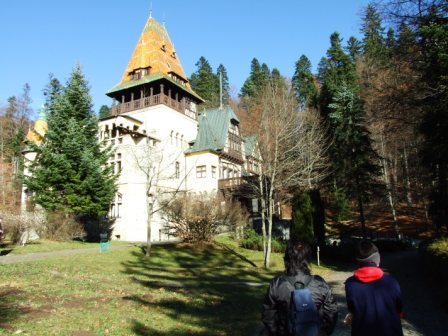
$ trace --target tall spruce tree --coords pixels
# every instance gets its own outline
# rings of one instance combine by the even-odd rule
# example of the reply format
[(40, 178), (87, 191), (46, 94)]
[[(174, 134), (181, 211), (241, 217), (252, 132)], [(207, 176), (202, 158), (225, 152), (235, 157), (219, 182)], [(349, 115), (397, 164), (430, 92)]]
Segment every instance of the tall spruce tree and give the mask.
[(222, 100), (224, 105), (228, 105), (229, 104), (230, 94), (230, 88), (228, 74), (226, 69), (224, 65), (220, 64), (217, 69), (216, 74), (217, 77), (221, 76), (222, 86)]
[(213, 72), (211, 65), (205, 57), (201, 56), (196, 65), (197, 69), (196, 72), (191, 75), (190, 80), (190, 84), (193, 90), (202, 97), (206, 101), (203, 105), (204, 108), (211, 108), (219, 106), (219, 79)]
[(271, 76), (271, 72), (268, 67), (264, 62), (261, 66), (258, 59), (254, 58), (251, 62), (251, 70), (249, 76), (243, 84), (240, 93), (240, 97), (254, 98), (263, 91), (266, 85), (269, 81)]
[(381, 188), (378, 179), (380, 172), (380, 167), (374, 162), (378, 162), (378, 157), (372, 147), (370, 135), (365, 124), (363, 102), (359, 95), (353, 87), (343, 84), (336, 92), (330, 107), (332, 111), (329, 116), (334, 134), (334, 140), (335, 146), (332, 147), (334, 162), (334, 176), (339, 188), (343, 188), (349, 197), (357, 201), (363, 235), (365, 237), (365, 227), (364, 202), (370, 198), (370, 196), (380, 192)]
[(317, 89), (314, 76), (312, 73), (311, 68), (312, 66), (310, 61), (306, 55), (301, 55), (299, 59), (295, 64), (295, 72), (292, 78), (292, 83), (294, 90), (296, 96), (299, 104), (299, 108), (303, 111), (307, 108), (315, 104), (317, 93)]
[(386, 52), (386, 48), (384, 34), (384, 28), (382, 25), (382, 21), (378, 12), (376, 8), (373, 4), (369, 4), (366, 8), (364, 15), (363, 20), (361, 31), (363, 34), (362, 47), (363, 45), (363, 53), (366, 57), (369, 60), (376, 63), (381, 63), (386, 61), (385, 56), (387, 56)]
[(356, 76), (355, 65), (350, 56), (345, 53), (341, 44), (342, 40), (338, 32), (334, 32), (330, 37), (330, 47), (327, 51), (327, 57), (322, 59), (319, 64), (319, 79), (321, 82), (321, 90), (319, 99), (319, 103), (322, 116), (326, 119), (330, 112), (329, 105), (332, 103), (334, 95), (340, 86), (345, 83), (354, 83)]
[(427, 168), (432, 182), (429, 199), (431, 203), (430, 212), (433, 222), (439, 231), (444, 224), (448, 229), (448, 97), (448, 56), (448, 7), (446, 1), (433, 0), (428, 6), (420, 17), (417, 26), (422, 58), (422, 62), (416, 63), (421, 76), (420, 89), (424, 94), (420, 98), (420, 102), (423, 112), (423, 117), (419, 130), (425, 139), (421, 149), (422, 164)]
[(68, 214), (85, 215), (93, 216), (106, 214), (116, 191), (115, 178), (111, 166), (106, 166), (111, 150), (102, 148), (97, 138), (97, 119), (93, 110), (88, 84), (78, 64), (68, 80), (66, 87), (62, 88), (57, 80), (52, 78), (46, 90), (48, 117), (48, 130), (42, 144), (34, 147), (37, 153), (36, 159), (30, 167), (31, 175), (25, 182), (33, 196), (35, 202), (50, 211), (61, 211)]

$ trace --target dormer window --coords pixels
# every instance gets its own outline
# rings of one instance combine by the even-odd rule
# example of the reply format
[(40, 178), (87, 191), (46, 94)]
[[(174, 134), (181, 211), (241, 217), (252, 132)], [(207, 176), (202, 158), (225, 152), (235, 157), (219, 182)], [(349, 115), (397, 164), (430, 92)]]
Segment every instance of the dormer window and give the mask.
[(165, 52), (166, 52), (166, 45), (164, 44), (162, 44), (161, 50)]
[(238, 125), (235, 123), (231, 122), (229, 130), (230, 133), (234, 134), (239, 135)]
[(149, 75), (150, 73), (150, 67), (146, 67), (148, 68), (143, 68), (137, 69), (130, 73), (130, 76), (132, 80), (137, 80)]
[(174, 50), (173, 53), (171, 55), (172, 58), (176, 59), (176, 53)]

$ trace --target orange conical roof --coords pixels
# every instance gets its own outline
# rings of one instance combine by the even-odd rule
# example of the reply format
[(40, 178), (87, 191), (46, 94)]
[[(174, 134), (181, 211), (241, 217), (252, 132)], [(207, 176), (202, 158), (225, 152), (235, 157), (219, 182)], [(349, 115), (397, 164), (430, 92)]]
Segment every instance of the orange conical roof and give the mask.
[(177, 54), (166, 30), (163, 26), (151, 17), (150, 17), (146, 23), (144, 28), (121, 80), (120, 85), (132, 80), (131, 74), (136, 70), (148, 68), (151, 74), (159, 73), (163, 75), (169, 75), (173, 73), (184, 80), (189, 88), (188, 81)]
[(37, 145), (40, 145), (48, 129), (48, 125), (46, 119), (46, 113), (44, 107), (42, 106), (39, 111), (38, 119), (36, 121), (33, 128), (29, 130), (26, 136), (25, 142), (29, 142), (33, 143)]

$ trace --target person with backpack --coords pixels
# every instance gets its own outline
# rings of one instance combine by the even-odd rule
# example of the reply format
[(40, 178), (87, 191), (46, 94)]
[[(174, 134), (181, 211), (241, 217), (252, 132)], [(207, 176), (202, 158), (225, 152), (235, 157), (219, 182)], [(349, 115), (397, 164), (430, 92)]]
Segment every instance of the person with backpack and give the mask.
[(356, 251), (356, 259), (359, 266), (352, 276), (347, 279), (345, 283), (345, 288), (347, 304), (350, 316), (347, 319), (352, 328), (351, 333), (352, 336), (403, 336), (401, 320), (402, 314), (402, 302), (400, 286), (396, 279), (386, 273), (379, 267), (380, 263), (380, 256), (378, 248), (371, 242), (367, 240), (362, 240), (357, 244)]
[(311, 246), (305, 242), (290, 240), (287, 245), (284, 258), (285, 274), (274, 277), (271, 281), (264, 300), (262, 312), (262, 321), (270, 336), (288, 336), (293, 335), (316, 336), (330, 335), (334, 330), (338, 317), (337, 305), (330, 288), (323, 278), (317, 275), (311, 275), (309, 264), (311, 259)]

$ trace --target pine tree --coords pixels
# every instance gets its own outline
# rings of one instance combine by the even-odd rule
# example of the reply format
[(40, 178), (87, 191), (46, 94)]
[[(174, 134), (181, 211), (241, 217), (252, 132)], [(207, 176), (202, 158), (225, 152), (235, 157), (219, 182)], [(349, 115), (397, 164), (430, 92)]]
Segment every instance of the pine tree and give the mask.
[(98, 114), (98, 118), (101, 119), (109, 117), (111, 115), (111, 111), (110, 107), (106, 105), (102, 105), (99, 110)]
[(445, 2), (440, 2), (429, 7), (419, 23), (418, 30), (421, 51), (423, 58), (417, 65), (422, 76), (420, 87), (424, 94), (420, 101), (423, 112), (423, 118), (419, 129), (425, 140), (421, 149), (421, 155), (423, 164), (429, 172), (432, 181), (430, 195), (431, 206), (430, 211), (433, 222), (439, 231), (443, 223), (448, 229), (448, 108), (448, 94), (447, 90), (448, 84), (448, 8)]
[(292, 78), (292, 83), (297, 99), (299, 103), (299, 108), (303, 111), (308, 107), (314, 104), (316, 99), (317, 93), (317, 88), (315, 82), (314, 76), (311, 70), (311, 62), (305, 55), (301, 55), (301, 56), (295, 65), (295, 72)]
[(378, 157), (372, 147), (370, 135), (365, 124), (363, 102), (354, 88), (347, 85), (342, 85), (335, 94), (333, 102), (330, 106), (332, 111), (329, 115), (334, 133), (334, 142), (335, 146), (332, 147), (334, 161), (334, 175), (338, 188), (343, 188), (350, 198), (357, 200), (358, 204), (358, 208), (364, 236), (365, 236), (364, 202), (374, 195), (380, 192), (381, 188), (377, 178), (380, 176), (380, 167), (374, 162), (378, 162)]
[(192, 89), (204, 99), (205, 99), (205, 103), (203, 105), (204, 108), (208, 108), (215, 107), (219, 106), (219, 79), (213, 72), (211, 65), (202, 55), (199, 60), (196, 64), (197, 69), (196, 72), (191, 75), (190, 82)]
[(359, 40), (358, 41), (355, 37), (351, 36), (348, 41), (347, 43), (347, 47), (346, 49), (352, 61), (352, 62), (356, 62), (357, 58), (361, 55), (362, 47), (362, 46)]
[(245, 97), (254, 98), (261, 93), (269, 81), (271, 77), (271, 72), (268, 67), (264, 62), (261, 66), (258, 59), (254, 58), (251, 62), (251, 70), (249, 76), (244, 83), (241, 89), (240, 93), (240, 97)]
[(221, 75), (222, 87), (222, 92), (223, 98), (222, 98), (224, 106), (229, 104), (230, 94), (230, 88), (228, 74), (226, 69), (224, 65), (220, 64), (217, 69), (217, 73), (216, 74), (219, 79), (220, 74)]
[(334, 32), (330, 37), (330, 47), (327, 51), (327, 57), (322, 59), (319, 64), (319, 79), (322, 85), (319, 99), (319, 103), (322, 116), (326, 118), (330, 112), (329, 106), (332, 102), (334, 95), (340, 86), (344, 84), (354, 84), (356, 77), (355, 65), (350, 56), (345, 53), (341, 45), (342, 40), (337, 32)]
[(46, 91), (48, 115), (48, 131), (41, 146), (33, 146), (38, 155), (30, 168), (31, 176), (24, 181), (33, 195), (34, 201), (48, 211), (60, 211), (69, 214), (103, 215), (107, 213), (109, 205), (116, 193), (115, 178), (111, 166), (106, 166), (111, 150), (103, 149), (97, 138), (97, 119), (93, 111), (88, 85), (78, 64), (71, 74), (66, 86), (62, 89), (57, 79), (51, 79)]
[(362, 47), (363, 45), (363, 53), (367, 59), (373, 62), (380, 64), (386, 60), (385, 56), (387, 56), (386, 51), (384, 36), (384, 29), (382, 25), (382, 21), (379, 14), (377, 10), (373, 4), (369, 4), (366, 9), (364, 14), (362, 27), (361, 31), (363, 34)]

